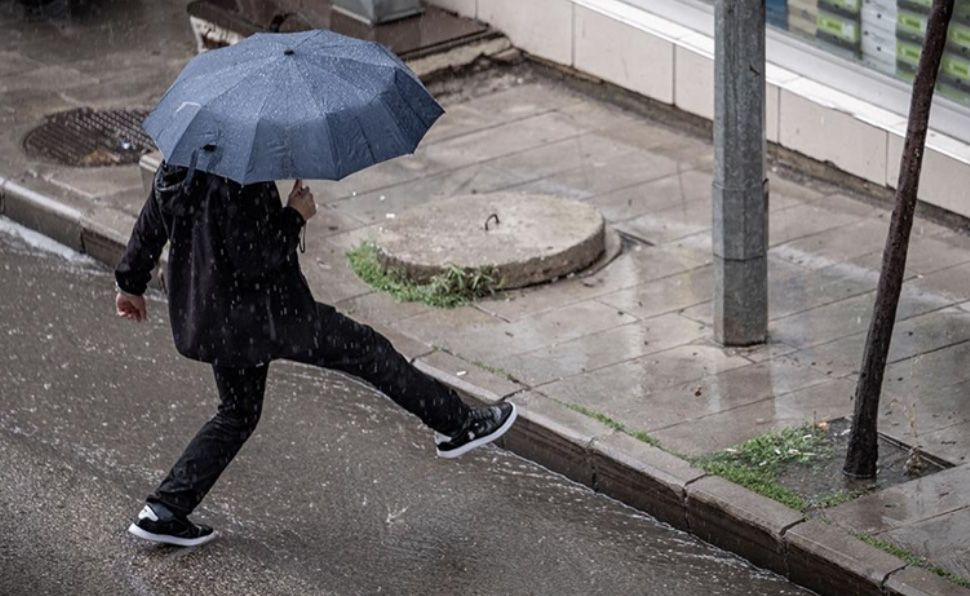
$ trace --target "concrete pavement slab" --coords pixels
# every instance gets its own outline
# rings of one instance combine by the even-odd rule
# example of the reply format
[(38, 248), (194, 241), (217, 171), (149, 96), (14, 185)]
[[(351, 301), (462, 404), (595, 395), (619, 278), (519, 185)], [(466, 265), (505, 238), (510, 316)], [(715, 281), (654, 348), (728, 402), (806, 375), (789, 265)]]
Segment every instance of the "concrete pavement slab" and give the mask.
[[(782, 342), (797, 347), (807, 347), (836, 340), (857, 333), (864, 332), (868, 327), (874, 299), (874, 292), (845, 299), (773, 321), (769, 329), (773, 337)], [(897, 312), (897, 322), (924, 314), (943, 309), (949, 306), (950, 301), (940, 297), (919, 293), (909, 288), (904, 288)], [(956, 308), (949, 308), (945, 314), (952, 316), (958, 324), (963, 318)], [(962, 334), (954, 331), (951, 335), (955, 337)]]
[[(795, 265), (771, 255), (768, 260), (769, 321), (782, 318), (873, 291), (878, 281), (878, 276), (874, 273), (856, 271), (838, 264), (822, 269), (809, 269), (799, 265)], [(713, 301), (685, 309), (683, 314), (709, 325), (713, 325)]]
[[(877, 215), (879, 211), (875, 208), (866, 206), (860, 211), (854, 208), (848, 208), (844, 211), (815, 203), (799, 205), (772, 213), (769, 228), (769, 242), (770, 246), (786, 243), (792, 240), (835, 229), (854, 223), (865, 218)], [(855, 208), (855, 203), (847, 199), (842, 202)]]
[(494, 159), (509, 153), (525, 150), (581, 134), (587, 130), (574, 124), (557, 112), (548, 112), (519, 121), (503, 124), (496, 127), (474, 132), (424, 147), (422, 153), (434, 162), (442, 164), (448, 168), (456, 168)]
[[(497, 359), (494, 364), (533, 387), (591, 372), (623, 362), (613, 373), (628, 375), (627, 367), (642, 369), (649, 378), (650, 387), (656, 388), (738, 366), (749, 364), (750, 360), (724, 355), (723, 348), (686, 343), (695, 338), (708, 335), (709, 330), (700, 325), (692, 324), (674, 313), (594, 334), (531, 352)], [(679, 346), (673, 349), (667, 349), (672, 344)]]
[(660, 245), (702, 232), (711, 228), (711, 207), (706, 201), (696, 201), (678, 205), (661, 210), (649, 213), (617, 223), (615, 227), (622, 232), (647, 241), (655, 245)]
[(375, 191), (366, 192), (329, 203), (334, 211), (367, 223), (381, 223), (387, 221), (389, 216), (397, 216), (408, 209), (418, 207), (431, 200), (444, 199), (463, 194), (486, 193), (511, 187), (521, 182), (522, 178), (510, 172), (482, 164), (475, 164), (446, 172), (413, 179), (398, 185), (387, 186)]
[[(963, 313), (954, 313), (952, 307), (933, 311), (898, 322), (888, 357), (889, 365), (927, 353), (955, 346), (966, 340), (966, 324)], [(860, 331), (852, 335), (831, 342), (818, 344), (792, 354), (792, 358), (817, 368), (821, 371), (835, 377), (842, 377), (857, 371), (861, 364), (866, 332)], [(958, 377), (949, 379), (952, 383), (964, 377), (960, 372)], [(942, 353), (938, 358), (945, 358)]]
[[(486, 316), (486, 322), (455, 328), (440, 327), (432, 331), (436, 339), (435, 343), (459, 353), (463, 356), (486, 362), (510, 355), (520, 354), (580, 337), (584, 335), (633, 323), (635, 318), (616, 309), (594, 301), (586, 301), (552, 311), (522, 318), (512, 322), (506, 322)], [(406, 332), (422, 332), (417, 329), (425, 323), (425, 315), (404, 320), (395, 325)]]
[(643, 319), (665, 313), (677, 311), (709, 301), (713, 288), (713, 270), (709, 264), (685, 272), (628, 288), (600, 297), (599, 301)]
[[(855, 384), (844, 380), (828, 380), (788, 393), (780, 394), (697, 418), (688, 418), (662, 429), (650, 430), (650, 434), (669, 450), (689, 456), (697, 456), (726, 448), (769, 431), (798, 426), (817, 421), (830, 420), (847, 416), (851, 413)], [(690, 400), (689, 393), (682, 400)]]
[(855, 531), (878, 534), (905, 527), (949, 513), (970, 507), (970, 465), (962, 465), (884, 489), (826, 511), (825, 517)]
[(621, 159), (623, 155), (629, 153), (630, 149), (624, 145), (594, 133), (581, 134), (496, 158), (487, 162), (490, 166), (517, 176), (521, 182), (532, 181), (559, 173), (576, 170), (590, 163), (600, 163)]
[(431, 312), (434, 308), (417, 302), (403, 302), (380, 291), (373, 291), (367, 294), (346, 299), (336, 303), (337, 308), (349, 316), (385, 324), (389, 324), (395, 321)]
[(416, 359), (415, 364), (420, 370), (441, 380), (482, 405), (491, 405), (525, 389), (525, 387), (506, 377), (500, 370), (486, 370), (482, 365), (467, 361), (437, 349)]
[(684, 170), (699, 169), (710, 172), (713, 162), (713, 150), (709, 142), (655, 122), (648, 122), (638, 119), (631, 121), (628, 117), (614, 124), (598, 128), (597, 133), (626, 144), (635, 148), (663, 153), (679, 163)]
[[(888, 219), (876, 217), (863, 219), (843, 227), (835, 228), (775, 245), (769, 251), (770, 256), (782, 259), (803, 267), (820, 269), (868, 255), (883, 249), (888, 229)], [(860, 264), (860, 269), (878, 271)]]
[(704, 265), (707, 261), (692, 251), (682, 250), (661, 250), (651, 247), (635, 245), (621, 254), (606, 267), (590, 275), (580, 274), (557, 282), (502, 293), (482, 300), (478, 305), (481, 309), (507, 320), (515, 320), (530, 315), (609, 294), (624, 288), (631, 288), (640, 284), (688, 271)]
[(520, 185), (515, 189), (530, 192), (545, 192), (573, 198), (582, 199), (669, 176), (679, 171), (680, 167), (676, 161), (665, 155), (645, 150), (633, 150), (607, 160), (591, 160), (581, 166), (551, 174), (543, 178)]
[[(961, 464), (970, 460), (970, 422), (962, 422), (952, 426), (948, 426), (933, 432), (916, 435), (905, 433), (906, 426), (899, 425), (905, 430), (899, 433), (902, 439), (909, 444), (920, 444), (930, 453), (946, 461), (956, 464)], [(970, 385), (966, 388), (970, 392)]]
[(683, 205), (697, 201), (705, 201), (710, 206), (711, 178), (709, 174), (696, 170), (688, 170), (658, 179), (649, 181), (591, 197), (587, 201), (596, 207), (609, 220), (613, 222), (624, 221), (654, 212)]
[(474, 112), (496, 124), (538, 115), (553, 111), (563, 111), (567, 116), (571, 113), (564, 108), (581, 105), (588, 101), (576, 94), (562, 93), (560, 86), (543, 81), (526, 81), (507, 88), (491, 92), (477, 93), (459, 98), (464, 110)]
[(937, 565), (962, 577), (970, 577), (970, 506), (948, 513), (934, 518), (918, 522), (885, 532), (879, 537), (913, 552), (919, 552)]
[[(633, 361), (598, 370), (577, 378), (570, 378), (542, 387), (544, 393), (566, 403), (573, 403), (608, 415), (637, 430), (653, 431), (685, 424), (685, 429), (667, 430), (665, 434), (677, 439), (676, 447), (661, 440), (661, 445), (679, 453), (697, 454), (705, 451), (711, 441), (728, 441), (725, 446), (740, 442), (741, 433), (755, 426), (754, 419), (739, 421), (736, 430), (725, 425), (721, 431), (701, 432), (699, 437), (688, 439), (689, 427), (699, 428), (705, 426), (697, 421), (718, 413), (721, 418), (736, 418), (731, 412), (736, 408), (766, 399), (781, 400), (783, 395), (804, 387), (828, 383), (829, 379), (809, 368), (780, 359), (735, 368), (675, 385), (655, 387), (652, 371), (641, 363)], [(704, 445), (690, 450), (681, 448), (687, 439)], [(762, 415), (762, 426), (771, 422), (777, 428), (782, 423), (772, 418), (764, 420)], [(797, 416), (798, 412), (786, 412), (783, 418), (787, 421)], [(809, 403), (805, 401), (802, 411), (808, 408), (807, 417), (812, 418)], [(730, 431), (733, 437), (724, 436)]]

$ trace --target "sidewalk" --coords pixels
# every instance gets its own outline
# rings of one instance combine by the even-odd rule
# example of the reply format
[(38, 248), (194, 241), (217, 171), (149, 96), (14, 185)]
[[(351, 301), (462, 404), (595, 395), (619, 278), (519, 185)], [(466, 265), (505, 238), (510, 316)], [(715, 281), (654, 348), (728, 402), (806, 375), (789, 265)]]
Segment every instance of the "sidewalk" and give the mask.
[[(692, 467), (684, 459), (732, 446), (769, 430), (849, 416), (889, 218), (889, 211), (825, 185), (771, 175), (771, 343), (748, 350), (725, 350), (712, 343), (710, 201), (712, 150), (709, 142), (579, 94), (522, 66), (437, 87), (447, 111), (415, 155), (385, 163), (338, 182), (311, 184), (322, 209), (308, 227), (304, 269), (317, 297), (382, 330), (419, 366), (483, 402), (508, 398), (522, 406), (523, 417), (504, 446), (822, 592), (958, 593), (959, 587), (851, 537), (859, 531), (892, 543), (955, 574), (970, 578), (970, 465), (965, 461), (970, 443), (970, 366), (970, 237), (922, 219), (916, 223), (881, 410), (880, 431), (905, 445), (916, 445), (953, 468), (871, 494), (813, 518)], [(162, 93), (194, 48), (181, 8), (145, 3), (145, 24), (124, 28), (25, 29), (0, 13), (0, 176), (57, 202), (56, 209), (6, 184), (2, 212), (112, 263), (145, 197), (137, 167), (76, 169), (28, 161), (19, 147), (20, 138), (42, 115), (75, 106), (147, 107)], [(452, 311), (398, 302), (360, 282), (349, 269), (344, 253), (369, 237), (390, 215), (434, 198), (503, 189), (544, 192), (588, 201), (631, 240), (621, 255), (598, 274), (504, 294)], [(146, 26), (168, 20), (166, 31)]]

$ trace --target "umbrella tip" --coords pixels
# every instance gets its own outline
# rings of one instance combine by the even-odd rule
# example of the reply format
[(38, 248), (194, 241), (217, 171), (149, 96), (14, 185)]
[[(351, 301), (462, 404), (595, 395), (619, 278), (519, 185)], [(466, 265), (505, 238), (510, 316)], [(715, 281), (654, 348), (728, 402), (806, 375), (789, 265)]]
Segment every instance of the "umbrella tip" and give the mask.
[(288, 48), (284, 51), (284, 55), (292, 55), (295, 53), (293, 49), (292, 48)]

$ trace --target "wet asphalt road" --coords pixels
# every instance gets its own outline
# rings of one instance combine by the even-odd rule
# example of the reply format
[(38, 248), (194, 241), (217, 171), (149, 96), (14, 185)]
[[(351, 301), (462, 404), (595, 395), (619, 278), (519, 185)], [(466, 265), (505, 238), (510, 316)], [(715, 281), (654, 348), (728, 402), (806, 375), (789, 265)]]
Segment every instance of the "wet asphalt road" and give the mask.
[(208, 546), (192, 550), (147, 546), (124, 533), (131, 516), (198, 427), (214, 412), (217, 399), (208, 368), (176, 355), (161, 300), (150, 301), (150, 322), (138, 326), (113, 318), (113, 279), (104, 269), (80, 257), (47, 253), (13, 235), (9, 221), (0, 222), (0, 594), (292, 594), (349, 593), (494, 594), (798, 594), (801, 589), (518, 457), (489, 446), (455, 462), (435, 458), (430, 431), (373, 390), (338, 375), (285, 363), (273, 365), (261, 426), (196, 514), (223, 534)]

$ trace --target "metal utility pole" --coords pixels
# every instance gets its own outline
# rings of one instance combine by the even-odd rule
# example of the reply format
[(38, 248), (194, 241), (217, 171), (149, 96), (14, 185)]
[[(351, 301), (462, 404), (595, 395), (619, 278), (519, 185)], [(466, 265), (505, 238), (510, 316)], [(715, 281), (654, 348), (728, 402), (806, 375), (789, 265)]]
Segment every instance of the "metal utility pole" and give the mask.
[(717, 0), (715, 15), (715, 106), (714, 133), (715, 161), (713, 188), (713, 247), (715, 271), (715, 335), (718, 342), (730, 346), (744, 346), (764, 342), (767, 336), (767, 309), (768, 186), (765, 174), (765, 0)]
[(955, 0), (934, 0), (928, 19), (924, 43), (913, 86), (908, 125), (897, 186), (894, 209), (885, 247), (873, 314), (866, 341), (860, 377), (856, 389), (853, 423), (846, 459), (843, 470), (847, 476), (858, 478), (872, 478), (876, 476), (878, 453), (877, 430), (878, 408), (883, 378), (901, 290), (915, 208), (931, 105), (938, 72), (947, 38), (947, 31)]

